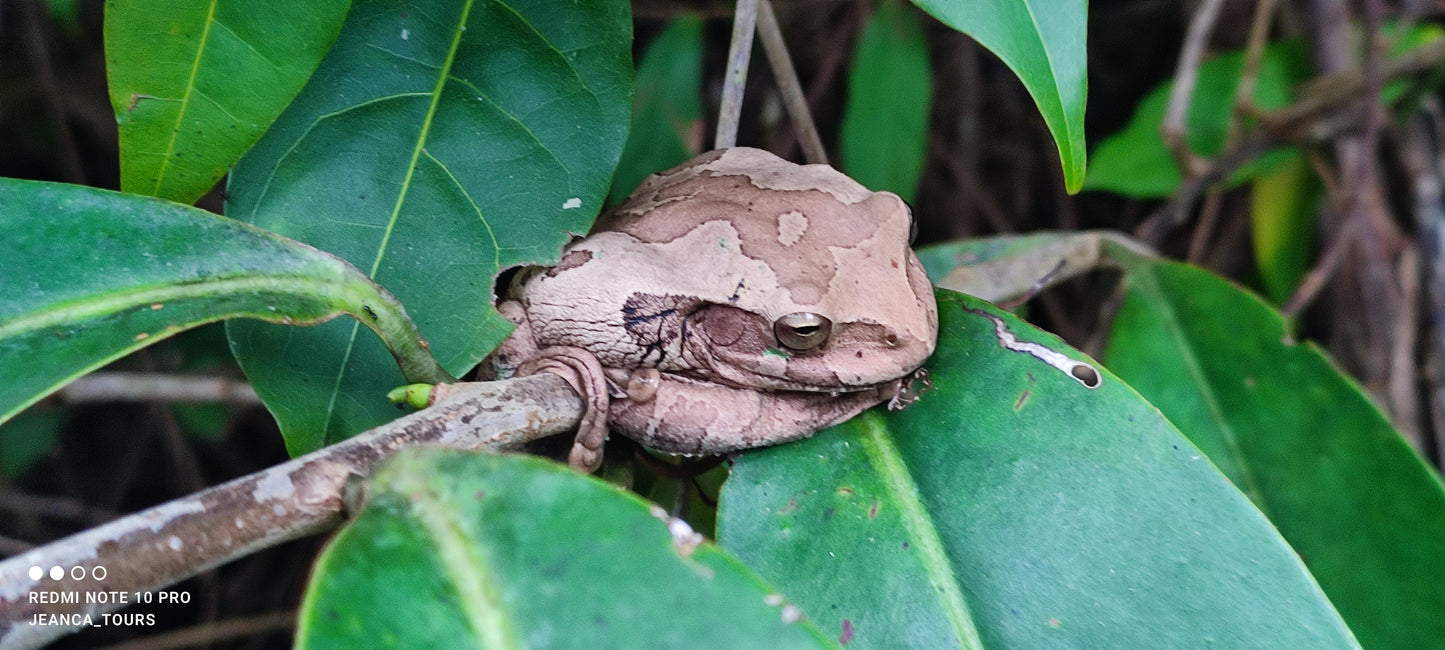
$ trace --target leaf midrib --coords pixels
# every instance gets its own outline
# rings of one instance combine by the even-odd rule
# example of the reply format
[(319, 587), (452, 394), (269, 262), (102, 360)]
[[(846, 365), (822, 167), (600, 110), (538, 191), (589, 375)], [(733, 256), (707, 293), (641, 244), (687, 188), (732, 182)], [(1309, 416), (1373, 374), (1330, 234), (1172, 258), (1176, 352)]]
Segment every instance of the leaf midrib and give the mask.
[(947, 555), (937, 528), (933, 524), (911, 475), (897, 447), (893, 445), (881, 416), (876, 411), (869, 411), (857, 417), (863, 434), (862, 441), (870, 463), (878, 473), (893, 502), (899, 506), (901, 520), (918, 550), (923, 567), (930, 583), (941, 600), (940, 605), (962, 647), (974, 650), (982, 650), (983, 646), (966, 601), (958, 583), (958, 578)]
[(499, 587), (494, 582), (486, 558), (481, 555), (484, 547), (458, 520), (456, 507), (447, 505), (440, 494), (428, 486), (419, 485), (425, 478), (419, 477), (406, 483), (416, 483), (414, 496), (410, 497), (414, 514), (425, 529), (437, 550), (441, 568), (458, 594), (457, 602), (469, 628), (477, 635), (478, 647), (505, 649), (522, 647), (505, 616)]
[(151, 196), (160, 196), (160, 189), (169, 167), (169, 163), (175, 150), (176, 142), (181, 131), (185, 116), (188, 110), (191, 97), (198, 92), (196, 88), (196, 79), (200, 69), (200, 65), (208, 43), (212, 27), (215, 23), (214, 18), (218, 0), (210, 0), (203, 30), (200, 37), (181, 101), (167, 146), (160, 163), (151, 192)]
[(343, 311), (342, 302), (334, 297), (330, 291), (318, 291), (318, 288), (335, 283), (335, 280), (312, 277), (249, 276), (209, 279), (193, 282), (142, 287), (109, 293), (103, 298), (71, 300), (28, 313), (12, 320), (0, 322), (0, 340), (17, 337), (36, 330), (91, 320), (134, 308), (157, 304), (164, 305), (188, 299), (262, 292), (316, 297), (325, 296), (333, 311)]
[[(408, 197), (412, 180), (424, 150), (445, 86), (450, 78), (450, 71), (454, 63), (475, 0), (467, 0), (462, 7), (448, 51), (439, 69), (426, 114), (417, 136), (407, 169), (372, 265), (367, 275), (374, 279), (384, 259), (401, 211)], [(324, 438), (329, 439), (338, 400), (342, 394), (342, 383), (357, 341), (360, 325), (360, 321), (353, 323), (326, 408)]]
[(1247, 494), (1256, 507), (1268, 516), (1269, 512), (1263, 495), (1239, 444), (1237, 434), (1225, 416), (1224, 411), (1182, 326), (1178, 315), (1157, 282), (1157, 278), (1152, 269), (1135, 268), (1130, 271), (1130, 282), (1143, 293), (1149, 294), (1160, 318), (1160, 324), (1178, 347), (1180, 360), (1184, 365), (1228, 450), (1244, 484), (1236, 487)]

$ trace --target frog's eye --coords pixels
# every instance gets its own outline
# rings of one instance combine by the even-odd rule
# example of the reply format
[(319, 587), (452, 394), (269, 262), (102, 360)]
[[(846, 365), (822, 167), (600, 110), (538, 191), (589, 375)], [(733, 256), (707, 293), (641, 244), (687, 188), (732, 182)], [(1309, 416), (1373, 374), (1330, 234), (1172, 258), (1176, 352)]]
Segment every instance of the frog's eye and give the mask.
[(796, 312), (780, 317), (773, 326), (775, 336), (782, 345), (793, 350), (807, 350), (817, 347), (827, 340), (831, 331), (831, 320), (819, 314), (808, 312)]

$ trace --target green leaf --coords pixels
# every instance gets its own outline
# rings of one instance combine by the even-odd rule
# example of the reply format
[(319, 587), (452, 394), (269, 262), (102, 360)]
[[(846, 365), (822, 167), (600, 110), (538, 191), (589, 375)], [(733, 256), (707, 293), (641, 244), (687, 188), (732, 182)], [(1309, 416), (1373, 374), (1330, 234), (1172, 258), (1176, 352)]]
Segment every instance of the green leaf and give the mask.
[(615, 204), (627, 197), (649, 175), (675, 166), (700, 153), (703, 126), (701, 77), (703, 60), (702, 19), (691, 15), (677, 18), (652, 42), (637, 69), (630, 133), (612, 182), (608, 201)]
[(1272, 171), (1259, 175), (1252, 184), (1250, 221), (1255, 260), (1266, 293), (1275, 304), (1282, 304), (1288, 300), (1310, 267), (1314, 240), (1315, 213), (1326, 190), (1299, 153), (1292, 150), (1288, 160)]
[[(1160, 130), (1173, 84), (1171, 80), (1154, 88), (1141, 100), (1127, 125), (1119, 132), (1104, 139), (1094, 152), (1089, 172), (1083, 183), (1083, 189), (1109, 191), (1140, 198), (1159, 198), (1171, 195), (1182, 181), (1176, 160), (1163, 143)], [(1219, 155), (1225, 147), (1235, 94), (1243, 64), (1243, 53), (1237, 51), (1212, 57), (1201, 64), (1186, 116), (1186, 140), (1193, 151), (1208, 158)], [(1306, 50), (1300, 42), (1270, 43), (1261, 55), (1253, 103), (1259, 109), (1277, 109), (1290, 103), (1292, 87), (1308, 78), (1312, 71)], [(1236, 185), (1278, 164), (1273, 159), (1235, 173), (1229, 181)]]
[(791, 606), (743, 565), (675, 520), (665, 523), (661, 509), (611, 485), (535, 457), (477, 454), (435, 449), (406, 450), (382, 467), (371, 481), (368, 502), (361, 515), (333, 539), (317, 563), (303, 603), (297, 635), (299, 648), (407, 647), (412, 648), (832, 648), (807, 621), (786, 623)]
[[(618, 0), (579, 3), (422, 0), (405, 6), (392, 0), (357, 0), (334, 47), (307, 86), (232, 174), (227, 214), (335, 253), (387, 285), (407, 306), (440, 362), (455, 374), (473, 367), (512, 327), (491, 308), (494, 278), (505, 266), (553, 262), (571, 233), (585, 233), (602, 202), (626, 135), (630, 100), (630, 23), (627, 4)], [(242, 322), (228, 325), (233, 351), (261, 397), (276, 416), (293, 452), (307, 451), (390, 420), (397, 412), (384, 395), (402, 382), (382, 350), (350, 323), (336, 322), (302, 332)]]
[(939, 291), (940, 335), (938, 351), (928, 364), (936, 387), (902, 412), (871, 411), (809, 440), (751, 453), (739, 458), (721, 496), (718, 540), (809, 612), (826, 632), (852, 636), (850, 647), (1013, 648), (1355, 647), (1348, 631), (1299, 560), (1259, 512), (1151, 406), (1106, 371), (1097, 389), (1031, 354), (1004, 348), (999, 327), (1020, 340), (1087, 364), (1086, 356), (980, 300)]
[(916, 4), (945, 24), (970, 36), (998, 56), (1018, 76), (1033, 98), (1058, 146), (1067, 189), (1071, 194), (1079, 191), (1084, 181), (1086, 164), (1084, 120), (1087, 89), (1085, 40), (1087, 17), (1087, 0), (913, 0)]
[(1175, 262), (1135, 259), (1127, 268), (1127, 296), (1116, 318), (1106, 357), (1111, 368), (1138, 388), (1260, 506), (1304, 560), (1365, 648), (1445, 647), (1445, 579), (1445, 487), (1352, 381), (1340, 373), (1314, 344), (1293, 342), (1281, 316), (1258, 298), (1205, 271)]
[(73, 379), (127, 353), (197, 325), (227, 318), (245, 317), (292, 324), (318, 323), (344, 313), (358, 317), (391, 341), (418, 381), (444, 381), (445, 375), (416, 343), (418, 336), (398, 303), (352, 266), (318, 250), (208, 212), (160, 200), (71, 185), (0, 179), (0, 239), (7, 247), (0, 264), (0, 346), (0, 422)]
[(298, 93), (336, 37), (351, 0), (209, 0), (107, 0), (104, 27), (107, 75), (112, 106), (117, 119), (121, 152), (121, 186), (124, 191), (192, 203), (204, 195), (255, 142)]
[(900, 1), (888, 1), (879, 5), (865, 27), (854, 53), (847, 99), (838, 138), (843, 169), (858, 182), (875, 191), (891, 191), (908, 201), (914, 200), (927, 153), (929, 116), (932, 98), (932, 69), (918, 16)]

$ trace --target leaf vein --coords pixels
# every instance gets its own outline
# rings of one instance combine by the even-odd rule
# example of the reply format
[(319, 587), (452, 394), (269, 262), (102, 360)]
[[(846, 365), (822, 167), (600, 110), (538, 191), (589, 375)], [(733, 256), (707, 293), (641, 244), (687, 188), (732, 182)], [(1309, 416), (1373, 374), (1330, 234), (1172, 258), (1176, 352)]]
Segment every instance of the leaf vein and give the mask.
[(863, 432), (862, 441), (871, 464), (879, 474), (894, 503), (898, 504), (902, 521), (916, 544), (925, 571), (931, 584), (942, 601), (941, 606), (960, 643), (966, 648), (979, 649), (983, 647), (966, 601), (958, 583), (959, 579), (947, 555), (938, 531), (932, 522), (913, 479), (899, 451), (889, 438), (880, 416), (873, 410), (858, 416)]
[(177, 113), (160, 167), (157, 171), (150, 195), (159, 196), (160, 188), (168, 170), (170, 159), (175, 150), (176, 142), (189, 107), (190, 99), (195, 90), (196, 79), (200, 68), (200, 63), (208, 44), (212, 27), (215, 23), (214, 18), (218, 0), (211, 0), (208, 6), (205, 24), (200, 37), (186, 84), (186, 91), (181, 99), (181, 105)]

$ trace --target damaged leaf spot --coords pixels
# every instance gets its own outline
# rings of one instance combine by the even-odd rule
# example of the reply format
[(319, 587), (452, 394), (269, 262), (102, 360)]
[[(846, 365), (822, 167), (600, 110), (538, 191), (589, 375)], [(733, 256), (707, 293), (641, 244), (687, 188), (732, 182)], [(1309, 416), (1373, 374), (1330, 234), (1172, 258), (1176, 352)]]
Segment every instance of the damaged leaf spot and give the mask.
[(1102, 376), (1092, 365), (1072, 359), (1058, 352), (1037, 343), (1021, 341), (1011, 332), (1007, 328), (1003, 320), (985, 311), (965, 307), (968, 312), (988, 318), (995, 324), (995, 334), (1001, 346), (1008, 350), (1028, 354), (1061, 371), (1087, 388), (1096, 389), (1102, 385)]
[(1021, 411), (1031, 395), (1032, 388), (1036, 381), (1035, 376), (1031, 372), (1027, 374), (1028, 382), (1028, 386), (1019, 396), (1014, 405), (1014, 411)]
[(1070, 374), (1088, 388), (1097, 388), (1101, 382), (1101, 378), (1097, 371), (1093, 367), (1083, 363), (1079, 363), (1071, 369)]
[(682, 519), (669, 516), (667, 512), (655, 504), (650, 510), (650, 514), (665, 523), (671, 536), (674, 549), (681, 557), (689, 557), (701, 545), (704, 540), (703, 536), (695, 531)]

